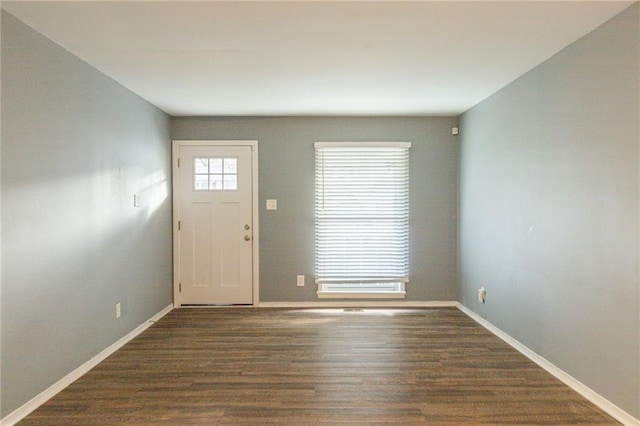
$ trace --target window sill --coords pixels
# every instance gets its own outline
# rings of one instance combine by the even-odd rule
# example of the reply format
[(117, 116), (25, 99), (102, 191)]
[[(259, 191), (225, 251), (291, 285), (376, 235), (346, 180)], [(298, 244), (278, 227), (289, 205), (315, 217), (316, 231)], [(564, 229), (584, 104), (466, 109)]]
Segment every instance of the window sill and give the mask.
[(387, 299), (402, 299), (406, 297), (406, 292), (402, 291), (401, 292), (391, 291), (361, 292), (333, 291), (317, 291), (317, 297), (320, 298), (353, 299), (353, 298), (362, 299), (376, 299), (380, 298)]
[(406, 297), (405, 282), (389, 282), (385, 283), (318, 283), (317, 298), (323, 298), (374, 299), (402, 299)]

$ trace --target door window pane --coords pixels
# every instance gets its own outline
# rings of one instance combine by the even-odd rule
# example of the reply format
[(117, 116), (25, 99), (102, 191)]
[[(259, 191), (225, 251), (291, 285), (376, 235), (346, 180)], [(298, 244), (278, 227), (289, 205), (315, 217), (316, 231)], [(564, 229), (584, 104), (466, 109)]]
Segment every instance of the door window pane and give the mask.
[(194, 169), (196, 174), (208, 174), (209, 172), (208, 166), (208, 162), (206, 159), (196, 158), (194, 162)]
[(223, 175), (219, 174), (221, 175), (209, 175), (209, 188), (207, 189), (214, 190), (222, 190), (223, 188)]
[(221, 174), (223, 173), (223, 159), (219, 158), (211, 158), (210, 160), (209, 158), (210, 169), (210, 173)]
[(237, 190), (237, 175), (224, 175), (224, 190)]
[(225, 158), (224, 161), (224, 173), (227, 174), (233, 175), (237, 174), (237, 159), (235, 158)]
[(195, 185), (194, 189), (197, 190), (208, 190), (209, 186), (208, 180), (208, 176), (206, 175), (195, 175)]

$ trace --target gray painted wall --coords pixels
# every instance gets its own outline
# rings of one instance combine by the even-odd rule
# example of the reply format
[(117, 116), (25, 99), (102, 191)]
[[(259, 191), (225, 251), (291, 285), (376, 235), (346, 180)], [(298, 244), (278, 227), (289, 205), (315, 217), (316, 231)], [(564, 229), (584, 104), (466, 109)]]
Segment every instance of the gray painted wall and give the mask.
[[(314, 141), (408, 141), (413, 143), (410, 155), (410, 267), (411, 281), (407, 286), (407, 300), (418, 301), (455, 300), (457, 296), (456, 277), (457, 176), (458, 148), (457, 138), (451, 135), (451, 127), (457, 124), (456, 118), (394, 117), (378, 118), (346, 117), (292, 117), (288, 118), (173, 118), (173, 139), (246, 139), (259, 141), (260, 255), (260, 301), (317, 301), (314, 277)], [(278, 199), (278, 211), (265, 211), (265, 199)], [(296, 287), (296, 277), (299, 273), (306, 276), (306, 287)]]
[[(640, 417), (639, 229), (639, 105), (640, 52), (639, 7), (638, 3), (461, 116), (459, 257), (460, 297), (462, 303), (612, 402), (636, 417)], [(477, 303), (477, 289), (484, 285), (488, 293), (486, 305)]]
[[(2, 16), (2, 164), (2, 342), (1, 367), (2, 417), (8, 414), (85, 362), (171, 303), (171, 216), (169, 191), (170, 167), (170, 121), (168, 116), (3, 11)], [(142, 194), (142, 208), (133, 208), (133, 193)], [(122, 303), (123, 317), (116, 321), (114, 305)]]

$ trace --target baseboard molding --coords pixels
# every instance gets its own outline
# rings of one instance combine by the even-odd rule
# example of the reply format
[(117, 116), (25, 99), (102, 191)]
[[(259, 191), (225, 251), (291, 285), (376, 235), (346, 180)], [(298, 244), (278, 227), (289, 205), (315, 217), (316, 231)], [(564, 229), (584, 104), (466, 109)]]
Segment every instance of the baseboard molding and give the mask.
[(173, 309), (173, 304), (169, 305), (123, 337), (86, 362), (41, 393), (2, 419), (0, 421), (0, 426), (13, 426), (54, 396), (82, 376), (134, 338), (140, 334)]
[(281, 308), (431, 308), (454, 307), (458, 307), (458, 302), (454, 301), (313, 301), (311, 302), (260, 302), (258, 307)]
[(485, 328), (528, 358), (577, 392), (595, 405), (620, 422), (625, 425), (632, 426), (640, 426), (640, 419), (636, 418), (591, 389), (524, 345), (483, 318), (462, 304), (457, 302), (457, 307), (464, 313)]

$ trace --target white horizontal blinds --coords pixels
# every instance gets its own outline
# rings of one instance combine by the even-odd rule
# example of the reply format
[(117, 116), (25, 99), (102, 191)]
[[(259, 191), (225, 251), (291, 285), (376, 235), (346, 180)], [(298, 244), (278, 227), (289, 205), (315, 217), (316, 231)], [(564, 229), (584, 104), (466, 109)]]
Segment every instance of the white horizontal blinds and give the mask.
[(318, 283), (371, 283), (408, 282), (409, 173), (409, 143), (316, 143), (316, 226), (315, 230), (316, 244), (316, 279)]

